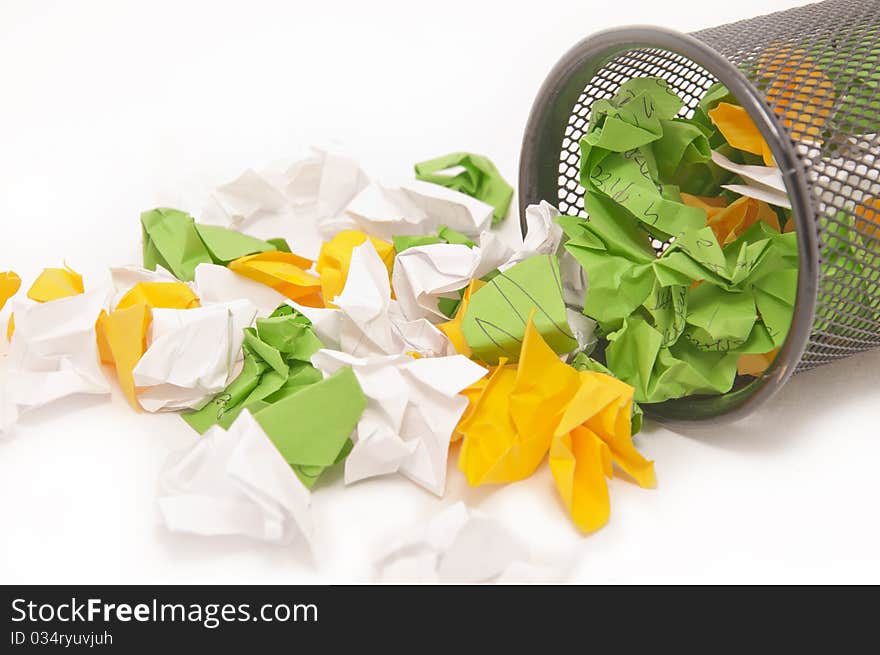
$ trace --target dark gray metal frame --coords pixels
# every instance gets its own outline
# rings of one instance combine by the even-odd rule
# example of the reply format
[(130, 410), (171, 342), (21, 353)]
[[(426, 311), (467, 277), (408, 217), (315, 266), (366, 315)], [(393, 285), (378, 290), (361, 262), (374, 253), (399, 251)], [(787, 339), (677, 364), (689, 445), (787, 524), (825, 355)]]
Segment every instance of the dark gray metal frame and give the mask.
[(645, 406), (646, 414), (666, 424), (686, 426), (698, 421), (719, 423), (740, 419), (773, 396), (794, 372), (807, 346), (815, 315), (819, 273), (817, 231), (805, 174), (792, 142), (780, 120), (744, 75), (724, 57), (702, 41), (683, 33), (647, 26), (634, 26), (601, 32), (585, 39), (568, 51), (551, 72), (538, 93), (526, 127), (521, 153), (519, 177), (520, 215), (524, 223), (525, 207), (545, 199), (555, 204), (560, 150), (568, 119), (579, 96), (596, 73), (610, 60), (629, 51), (649, 48), (667, 50), (689, 58), (725, 84), (747, 111), (766, 140), (781, 171), (791, 203), (797, 232), (800, 262), (797, 296), (791, 329), (783, 347), (767, 371), (758, 379), (739, 390), (716, 396), (694, 396)]

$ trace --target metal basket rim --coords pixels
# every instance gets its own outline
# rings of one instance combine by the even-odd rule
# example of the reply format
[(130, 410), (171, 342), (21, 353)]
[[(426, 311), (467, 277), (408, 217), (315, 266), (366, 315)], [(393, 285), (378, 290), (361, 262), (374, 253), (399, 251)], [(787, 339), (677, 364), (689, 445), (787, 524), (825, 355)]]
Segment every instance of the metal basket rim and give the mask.
[[(519, 197), (521, 228), (525, 234), (525, 207), (542, 199), (537, 162), (544, 145), (553, 107), (561, 91), (573, 76), (589, 71), (590, 78), (605, 64), (616, 56), (638, 49), (661, 49), (686, 57), (706, 70), (727, 86), (753, 120), (766, 141), (780, 169), (791, 204), (798, 237), (799, 267), (797, 293), (791, 326), (784, 345), (766, 373), (742, 389), (717, 396), (694, 396), (643, 406), (647, 416), (671, 427), (692, 427), (696, 424), (727, 423), (743, 418), (772, 397), (792, 375), (806, 349), (814, 321), (818, 289), (819, 264), (816, 226), (806, 179), (793, 143), (779, 119), (756, 89), (741, 72), (722, 55), (707, 44), (690, 35), (665, 28), (635, 25), (601, 31), (585, 38), (567, 51), (550, 72), (536, 96), (525, 129), (521, 151), (519, 174)], [(565, 110), (570, 115), (572, 106)]]

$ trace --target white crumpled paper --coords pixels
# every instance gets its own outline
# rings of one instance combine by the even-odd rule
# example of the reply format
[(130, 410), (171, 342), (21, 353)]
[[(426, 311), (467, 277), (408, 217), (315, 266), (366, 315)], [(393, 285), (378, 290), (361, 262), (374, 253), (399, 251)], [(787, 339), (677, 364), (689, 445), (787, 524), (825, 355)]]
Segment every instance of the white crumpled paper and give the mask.
[[(378, 238), (389, 240), (394, 236), (420, 236), (436, 233), (439, 227), (446, 226), (473, 238), (489, 228), (494, 210), (492, 206), (460, 192), (432, 183), (412, 179), (398, 186), (387, 186), (377, 182), (371, 184), (357, 195), (346, 208), (346, 218), (327, 228), (333, 233), (346, 229), (358, 229)], [(333, 235), (325, 231), (325, 236)]]
[(581, 310), (583, 309), (587, 286), (587, 280), (583, 269), (573, 255), (563, 248), (559, 254), (560, 274), (563, 285), (563, 298), (566, 305)]
[(392, 276), (392, 282), (399, 305), (404, 316), (411, 320), (426, 318), (435, 322), (448, 320), (437, 307), (439, 298), (463, 288), (474, 278), (481, 261), (482, 252), (479, 248), (458, 244), (431, 244), (409, 248), (398, 254), (395, 260)]
[(527, 232), (522, 242), (521, 248), (501, 266), (501, 270), (505, 270), (515, 264), (538, 254), (556, 254), (559, 250), (564, 234), (561, 228), (554, 219), (560, 215), (558, 209), (546, 201), (541, 201), (540, 204), (533, 204), (528, 206), (525, 211), (526, 227)]
[(318, 259), (322, 240), (320, 225), (333, 221), (341, 215), (346, 206), (368, 183), (368, 178), (355, 161), (340, 153), (314, 148), (309, 155), (289, 163), (279, 163), (258, 171), (249, 169), (234, 180), (219, 187), (213, 192), (200, 217), (201, 222), (237, 229), (259, 239), (284, 238), (294, 253), (312, 260)]
[(778, 206), (790, 209), (791, 205), (784, 183), (780, 169), (775, 166), (743, 165), (733, 162), (719, 152), (712, 151), (712, 162), (724, 169), (737, 174), (744, 180), (745, 184), (721, 185), (724, 189)]
[(447, 337), (428, 321), (420, 318), (411, 320), (404, 316), (399, 302), (392, 299), (386, 266), (369, 240), (353, 249), (347, 280), (342, 292), (333, 301), (339, 309), (328, 309), (303, 307), (293, 302), (288, 303), (311, 320), (317, 335), (327, 347), (360, 357), (371, 355), (392, 355), (413, 352), (429, 357), (454, 354), (454, 349)]
[(501, 523), (458, 502), (435, 516), (425, 525), (413, 530), (382, 548), (374, 562), (376, 581), (384, 583), (478, 583), (553, 582), (559, 579), (561, 571), (532, 564), (530, 553), (524, 544)]
[(474, 278), (481, 278), (497, 269), (504, 270), (534, 255), (556, 253), (560, 248), (563, 232), (553, 219), (560, 214), (551, 204), (544, 202), (538, 205), (530, 205), (526, 210), (527, 235), (512, 244), (510, 238), (495, 231), (486, 230), (480, 233), (474, 247), (457, 244), (432, 244), (412, 247), (398, 254), (395, 260), (392, 282), (398, 302), (404, 316), (411, 320), (422, 318), (435, 322), (448, 320), (438, 308), (439, 298), (453, 297)]
[(97, 289), (85, 293), (44, 303), (12, 301), (16, 327), (7, 356), (5, 377), (0, 383), (0, 434), (7, 432), (18, 419), (20, 413), (75, 394), (110, 394), (110, 387), (101, 368), (96, 341), (95, 324), (102, 309), (107, 309), (108, 289)]
[(244, 329), (252, 324), (258, 311), (250, 301), (243, 299), (231, 302), (184, 310), (172, 309), (154, 309), (148, 348), (133, 371), (135, 384), (143, 389), (139, 395), (140, 404), (149, 412), (200, 408), (228, 385), (237, 374), (236, 363), (240, 360)]
[(200, 438), (192, 448), (173, 455), (161, 474), (158, 504), (163, 521), (169, 530), (209, 536), (224, 535), (243, 535), (275, 543), (290, 543), (301, 534), (311, 548), (313, 528), (310, 512), (310, 492), (302, 483), (248, 410), (244, 410), (227, 431), (215, 425)]
[(269, 316), (281, 305), (286, 302), (287, 298), (270, 287), (240, 275), (223, 266), (213, 264), (203, 263), (196, 266), (194, 283), (195, 291), (203, 306), (226, 303), (241, 299), (246, 299), (252, 302), (257, 308), (257, 318), (263, 318)]
[(345, 483), (349, 484), (365, 478), (397, 472), (441, 497), (445, 490), (448, 452), (451, 435), (468, 405), (468, 399), (458, 393), (481, 378), (489, 371), (460, 355), (415, 359), (407, 355), (378, 356), (358, 358), (339, 351), (319, 350), (310, 361), (327, 377), (346, 365), (351, 367), (369, 402), (353, 435), (354, 447), (345, 462)]

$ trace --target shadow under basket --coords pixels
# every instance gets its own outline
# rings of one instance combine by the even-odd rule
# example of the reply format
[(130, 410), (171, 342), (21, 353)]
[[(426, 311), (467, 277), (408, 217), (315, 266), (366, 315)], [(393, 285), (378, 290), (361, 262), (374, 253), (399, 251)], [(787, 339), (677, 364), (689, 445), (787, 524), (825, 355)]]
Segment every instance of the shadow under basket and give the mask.
[[(681, 118), (690, 118), (703, 95), (716, 81), (725, 84), (752, 119), (766, 141), (782, 173), (798, 238), (799, 270), (796, 301), (789, 335), (772, 364), (759, 378), (738, 377), (731, 391), (723, 395), (686, 397), (643, 406), (647, 415), (666, 424), (720, 423), (744, 417), (776, 393), (791, 375), (880, 346), (880, 108), (880, 0), (832, 0), (687, 34), (642, 25), (600, 32), (578, 43), (556, 65), (539, 91), (526, 127), (519, 170), (520, 216), (528, 205), (545, 200), (558, 207), (562, 214), (583, 216), (583, 189), (579, 183), (580, 140), (588, 126), (592, 102), (613, 97), (623, 83), (635, 77), (661, 77), (684, 99)], [(771, 59), (775, 73), (768, 78), (766, 62)], [(815, 93), (804, 98), (804, 85)]]

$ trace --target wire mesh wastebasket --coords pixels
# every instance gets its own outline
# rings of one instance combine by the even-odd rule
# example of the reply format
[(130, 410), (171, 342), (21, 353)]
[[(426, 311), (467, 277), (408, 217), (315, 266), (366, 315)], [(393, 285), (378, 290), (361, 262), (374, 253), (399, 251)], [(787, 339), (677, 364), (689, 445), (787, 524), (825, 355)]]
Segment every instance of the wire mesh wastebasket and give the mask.
[(791, 375), (880, 345), (880, 66), (880, 0), (832, 0), (687, 34), (650, 27), (630, 27), (601, 32), (580, 42), (559, 61), (541, 88), (528, 121), (521, 154), (519, 187), (521, 209), (543, 199), (557, 205), (563, 214), (583, 215), (583, 190), (579, 184), (579, 142), (588, 126), (592, 102), (613, 96), (624, 82), (635, 77), (662, 77), (686, 103), (679, 116), (688, 119), (707, 90), (717, 82), (724, 83), (750, 115), (770, 147), (785, 183), (798, 236), (799, 276), (792, 325), (784, 345), (769, 368), (758, 379), (739, 380), (731, 392), (718, 396), (688, 397), (646, 406), (647, 414), (668, 424), (741, 419), (773, 395)]

